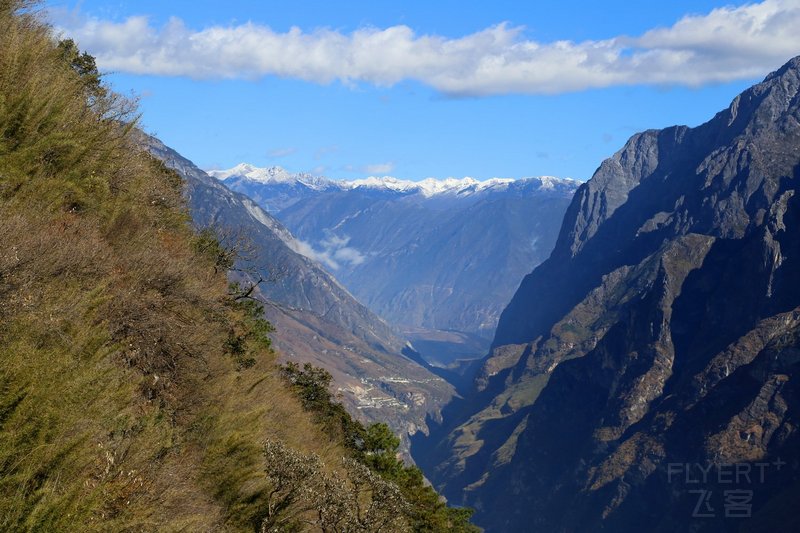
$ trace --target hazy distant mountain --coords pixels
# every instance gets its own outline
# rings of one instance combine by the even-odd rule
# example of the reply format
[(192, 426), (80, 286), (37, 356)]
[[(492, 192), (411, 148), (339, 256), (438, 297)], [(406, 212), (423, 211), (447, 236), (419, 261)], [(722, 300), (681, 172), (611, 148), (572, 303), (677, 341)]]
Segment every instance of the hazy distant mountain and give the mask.
[(555, 242), (563, 215), (578, 182), (548, 177), (515, 180), (494, 179), (481, 182), (468, 178), (411, 182), (388, 177), (348, 181), (335, 181), (303, 174), (292, 175), (279, 168), (262, 169), (243, 164), (229, 170), (210, 172), (227, 186), (249, 196), (278, 218), (305, 243), (304, 253), (319, 260), (344, 283), (357, 298), (389, 322), (403, 326), (420, 344), (440, 336), (427, 330), (452, 330), (468, 334), (461, 346), (480, 355), (487, 347), (501, 312), (527, 272), (548, 256)]
[[(225, 181), (225, 185), (230, 189), (244, 194), (255, 201), (264, 209), (273, 215), (301, 200), (322, 191), (334, 188), (335, 184), (329, 180), (303, 173), (299, 174), (292, 174), (279, 167), (261, 169), (247, 164), (241, 164), (227, 171), (208, 171), (208, 175)], [(261, 188), (265, 184), (269, 184), (270, 188), (266, 191)]]
[[(763, 531), (798, 530), (800, 519), (795, 505), (800, 495), (800, 369), (800, 85), (800, 57), (734, 99), (730, 107), (696, 129), (680, 126), (635, 135), (578, 190), (565, 216), (558, 242), (550, 258), (527, 276), (500, 320), (491, 355), (485, 360), (472, 397), (447, 409), (446, 426), (414, 450), (426, 471), (452, 501), (476, 506), (478, 523), (491, 531)], [(733, 478), (725, 472), (735, 464), (738, 471), (765, 469), (763, 474)], [(730, 509), (753, 519), (736, 520)], [(731, 497), (745, 498), (731, 508)]]
[(338, 282), (315, 261), (300, 253), (303, 247), (285, 227), (248, 198), (230, 190), (156, 139), (149, 138), (149, 150), (185, 179), (188, 202), (193, 220), (200, 227), (210, 226), (245, 236), (252, 248), (247, 266), (269, 281), (259, 286), (259, 292), (267, 300), (266, 313), (277, 329), (272, 336), (282, 358), (311, 362), (330, 370), (350, 411), (371, 421), (385, 421), (404, 434), (426, 429), (427, 417), (438, 418), (440, 408), (454, 393), (450, 385), (401, 353), (406, 345), (386, 323), (353, 298)]

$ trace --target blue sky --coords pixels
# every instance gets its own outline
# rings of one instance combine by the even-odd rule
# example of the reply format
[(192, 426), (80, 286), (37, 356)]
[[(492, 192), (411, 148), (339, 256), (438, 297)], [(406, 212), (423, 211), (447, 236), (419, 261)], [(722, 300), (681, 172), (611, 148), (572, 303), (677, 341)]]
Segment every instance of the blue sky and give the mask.
[(588, 179), (602, 160), (617, 150), (635, 131), (677, 124), (698, 125), (726, 106), (734, 96), (800, 51), (800, 37), (794, 36), (799, 11), (796, 0), (767, 0), (759, 4), (697, 0), (662, 2), (494, 1), (386, 2), (382, 1), (206, 2), (115, 2), (55, 0), (48, 2), (53, 23), (96, 57), (117, 91), (139, 94), (144, 127), (203, 168), (229, 168), (242, 161), (344, 178), (389, 174), (406, 179), (473, 176), (479, 179), (547, 175)]

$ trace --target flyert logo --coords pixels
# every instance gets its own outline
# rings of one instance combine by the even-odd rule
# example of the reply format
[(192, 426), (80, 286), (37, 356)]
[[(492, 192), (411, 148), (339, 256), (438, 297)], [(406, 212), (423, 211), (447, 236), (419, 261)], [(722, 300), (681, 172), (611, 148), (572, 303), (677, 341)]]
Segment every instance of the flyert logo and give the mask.
[(765, 483), (771, 472), (780, 470), (787, 463), (778, 458), (771, 462), (711, 463), (668, 463), (667, 468), (668, 483), (685, 484), (688, 493), (693, 495), (695, 503), (692, 513), (692, 518), (707, 519), (723, 517), (727, 519), (744, 519), (752, 517), (752, 503), (756, 487)]

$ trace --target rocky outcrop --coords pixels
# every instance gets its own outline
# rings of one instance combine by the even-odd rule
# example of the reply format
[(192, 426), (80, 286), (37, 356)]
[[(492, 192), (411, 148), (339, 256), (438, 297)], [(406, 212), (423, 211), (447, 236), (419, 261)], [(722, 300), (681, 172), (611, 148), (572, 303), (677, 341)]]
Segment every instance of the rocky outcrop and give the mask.
[[(418, 445), (418, 457), (450, 499), (477, 507), (477, 522), (491, 531), (640, 531), (644, 523), (651, 531), (739, 531), (799, 523), (785, 503), (797, 496), (800, 485), (799, 418), (800, 284), (800, 58), (795, 59), (735, 99), (729, 108), (698, 128), (676, 127), (636, 135), (579, 189), (567, 212), (553, 255), (527, 276), (501, 317), (491, 354), (486, 358), (472, 397), (458, 405), (432, 439)], [(732, 467), (761, 474), (730, 479), (725, 472)], [(733, 509), (751, 517), (731, 516), (729, 496), (748, 500)], [(694, 483), (697, 472), (705, 471), (705, 479)]]

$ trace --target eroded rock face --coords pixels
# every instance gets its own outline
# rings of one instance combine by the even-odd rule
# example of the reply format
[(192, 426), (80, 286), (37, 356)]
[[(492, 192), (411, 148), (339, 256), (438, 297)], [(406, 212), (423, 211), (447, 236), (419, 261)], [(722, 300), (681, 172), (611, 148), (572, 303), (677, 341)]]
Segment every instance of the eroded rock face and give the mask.
[[(578, 191), (567, 213), (552, 257), (527, 276), (500, 320), (491, 354), (486, 359), (473, 397), (464, 401), (425, 445), (419, 459), (450, 499), (477, 507), (477, 522), (491, 531), (538, 530), (547, 531), (639, 531), (644, 523), (652, 530), (736, 530), (745, 523), (724, 515), (724, 490), (751, 491), (749, 526), (768, 528), (797, 521), (788, 502), (800, 494), (798, 363), (800, 351), (800, 175), (800, 57), (736, 98), (729, 108), (697, 128), (675, 127), (636, 135)], [(762, 463), (762, 476), (730, 483), (710, 474), (701, 488), (712, 493), (714, 517), (694, 518), (698, 496), (682, 474), (696, 464), (717, 475), (730, 463), (740, 463), (742, 471)]]

